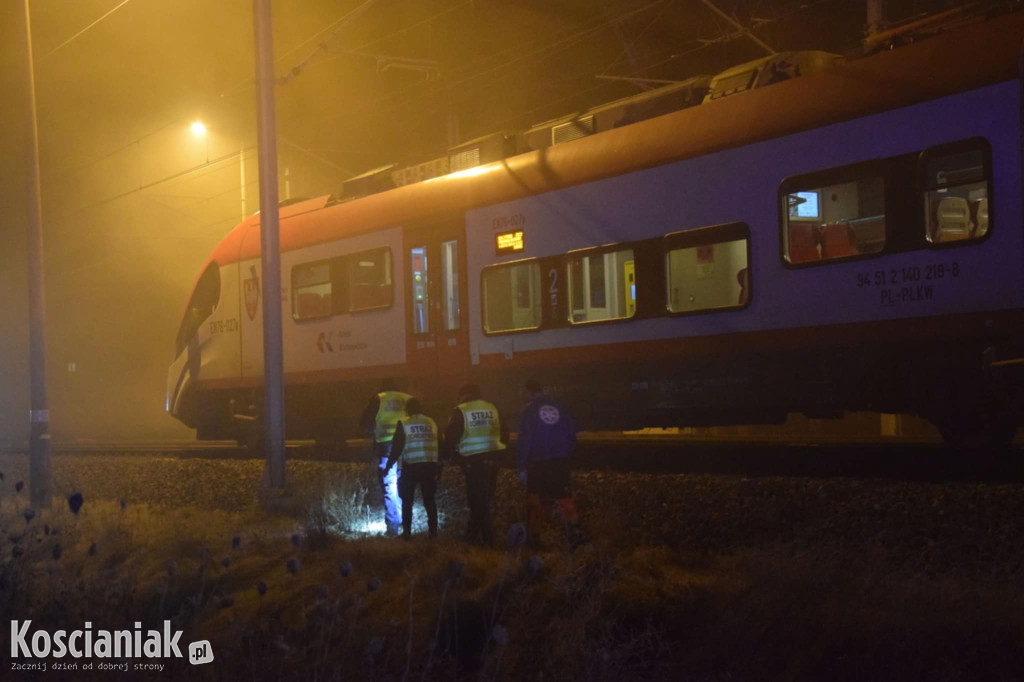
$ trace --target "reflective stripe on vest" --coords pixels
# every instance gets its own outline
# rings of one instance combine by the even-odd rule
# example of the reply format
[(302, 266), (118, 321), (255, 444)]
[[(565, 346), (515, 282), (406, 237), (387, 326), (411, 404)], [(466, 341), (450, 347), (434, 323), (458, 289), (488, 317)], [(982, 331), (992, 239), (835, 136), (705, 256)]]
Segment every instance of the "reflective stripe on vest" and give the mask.
[(458, 447), (460, 455), (467, 456), (493, 451), (504, 450), (506, 446), (500, 441), (501, 431), (498, 410), (493, 404), (482, 400), (476, 400), (458, 405), (464, 420), (464, 431)]
[(388, 442), (393, 439), (397, 422), (405, 417), (405, 403), (412, 397), (408, 394), (396, 391), (385, 391), (378, 395), (380, 404), (375, 420), (374, 437), (377, 443)]
[(438, 462), (438, 446), (437, 427), (434, 420), (424, 415), (416, 415), (402, 421), (403, 430), (405, 435), (405, 442), (401, 457), (402, 464), (412, 464), (426, 462)]

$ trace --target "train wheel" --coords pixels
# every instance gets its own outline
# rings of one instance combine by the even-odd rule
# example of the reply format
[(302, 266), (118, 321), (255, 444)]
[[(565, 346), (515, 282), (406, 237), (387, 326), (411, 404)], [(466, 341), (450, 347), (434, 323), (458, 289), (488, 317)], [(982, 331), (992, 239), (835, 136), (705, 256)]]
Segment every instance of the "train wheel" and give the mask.
[(942, 418), (932, 420), (946, 444), (955, 449), (974, 454), (995, 454), (1008, 450), (1016, 434), (1018, 426), (1018, 418), (1011, 402), (998, 399), (997, 394), (989, 393), (972, 400), (969, 408), (957, 411), (949, 410)]
[(347, 450), (346, 433), (334, 422), (317, 424), (313, 430), (314, 449), (315, 455), (318, 459), (325, 459), (336, 460), (343, 459)]
[(236, 441), (239, 447), (255, 453), (260, 451), (264, 448), (265, 442), (265, 435), (262, 429), (254, 423), (246, 423), (237, 429)]
[(316, 459), (340, 460), (345, 458), (347, 451), (347, 443), (345, 439), (341, 438), (324, 438), (316, 437), (314, 443)]
[(1016, 434), (1017, 425), (1015, 420), (995, 419), (989, 419), (984, 424), (969, 420), (947, 421), (937, 426), (946, 444), (953, 448), (964, 452), (982, 454), (993, 454), (1008, 450)]

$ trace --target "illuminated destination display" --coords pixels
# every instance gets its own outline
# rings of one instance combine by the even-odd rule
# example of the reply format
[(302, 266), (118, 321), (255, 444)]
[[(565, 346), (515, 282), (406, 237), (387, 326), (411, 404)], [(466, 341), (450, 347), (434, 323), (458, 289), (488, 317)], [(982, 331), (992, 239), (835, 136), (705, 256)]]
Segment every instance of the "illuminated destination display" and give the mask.
[(500, 233), (496, 235), (496, 255), (503, 255), (522, 251), (524, 248), (524, 233), (521, 229), (516, 231)]

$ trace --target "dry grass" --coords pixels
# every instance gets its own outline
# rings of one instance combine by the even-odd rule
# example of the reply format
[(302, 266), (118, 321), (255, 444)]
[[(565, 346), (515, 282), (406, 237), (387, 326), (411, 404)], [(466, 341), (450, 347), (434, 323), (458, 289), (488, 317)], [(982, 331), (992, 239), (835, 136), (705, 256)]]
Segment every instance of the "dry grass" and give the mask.
[[(670, 509), (668, 526), (690, 528), (700, 545), (647, 540), (653, 520), (639, 534), (636, 523), (670, 496), (625, 497), (638, 479), (607, 474), (579, 479), (582, 512), (595, 537), (573, 554), (552, 527), (544, 550), (532, 552), (523, 547), (469, 548), (457, 540), (465, 515), (458, 471), (445, 471), (441, 539), (404, 542), (367, 533), (380, 514), (372, 470), (316, 463), (293, 467), (293, 513), (267, 512), (256, 505), (258, 481), (231, 481), (224, 487), (241, 500), (199, 492), (184, 503), (169, 504), (166, 496), (189, 497), (172, 486), (174, 463), (161, 461), (147, 474), (146, 461), (118, 457), (133, 486), (88, 477), (113, 465), (103, 459), (86, 476), (83, 461), (56, 459), (59, 498), (26, 522), (27, 494), (13, 490), (22, 464), (0, 457), (0, 511), (0, 612), (52, 631), (92, 621), (95, 627), (119, 628), (139, 619), (152, 626), (167, 618), (185, 632), (181, 642), (210, 639), (216, 656), (210, 675), (225, 679), (278, 680), (868, 680), (1014, 680), (1024, 656), (1024, 569), (1019, 551), (994, 555), (991, 538), (977, 535), (977, 518), (964, 518), (988, 564), (906, 561), (919, 535), (892, 518), (887, 536), (849, 517), (876, 511), (878, 497), (863, 510), (854, 503), (862, 491), (838, 488), (802, 501), (787, 501), (789, 493), (764, 494), (735, 479), (690, 481), (705, 494)], [(505, 472), (497, 500), (500, 531), (521, 517), (519, 492)], [(827, 521), (845, 531), (823, 537), (819, 522), (801, 521), (794, 508), (826, 514), (825, 498), (844, 500)], [(953, 525), (928, 527), (930, 558), (962, 542)], [(992, 519), (1015, 508), (1012, 496), (968, 489), (990, 501)], [(206, 476), (259, 474), (252, 462), (210, 466)], [(221, 484), (186, 466), (191, 485), (204, 492)], [(81, 484), (86, 502), (77, 516), (69, 510), (66, 497)], [(749, 516), (749, 537), (739, 535), (738, 499)], [(899, 489), (901, 504), (936, 509), (909, 497), (913, 487)], [(175, 661), (170, 678), (185, 674), (190, 666)], [(934, 500), (935, 487), (916, 492)]]

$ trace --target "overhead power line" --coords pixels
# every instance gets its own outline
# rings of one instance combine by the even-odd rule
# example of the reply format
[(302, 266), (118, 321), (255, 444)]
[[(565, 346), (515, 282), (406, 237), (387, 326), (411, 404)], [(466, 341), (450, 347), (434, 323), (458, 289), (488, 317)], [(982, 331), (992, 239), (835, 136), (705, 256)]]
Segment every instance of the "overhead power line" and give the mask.
[(78, 38), (104, 20), (129, 2), (131, 0), (124, 0), (114, 7), (94, 21), (67, 39), (49, 52), (39, 60), (42, 61), (48, 58)]
[(322, 53), (326, 53), (328, 43), (336, 37), (340, 31), (352, 21), (356, 19), (364, 13), (377, 0), (364, 0), (366, 1), (334, 23), (338, 25), (330, 37), (320, 43), (315, 50), (286, 73), (276, 79), (277, 85), (285, 85), (300, 74), (312, 60)]
[[(180, 125), (184, 119), (179, 118), (161, 125), (127, 143), (73, 168), (67, 168), (57, 173), (55, 179), (83, 171), (109, 158), (174, 125)], [(430, 23), (453, 11), (474, 3), (477, 0), (465, 0), (424, 19), (413, 23), (386, 35), (364, 43), (355, 49), (362, 50), (395, 36), (414, 29), (419, 26)], [(337, 26), (355, 18), (355, 14), (376, 0), (368, 0), (358, 7), (347, 13), (284, 54), (290, 54), (296, 51), (303, 45), (307, 44), (316, 37)], [(125, 0), (46, 55), (49, 56), (103, 20), (131, 0)], [(222, 99), (237, 92), (243, 87), (252, 86), (255, 81), (249, 77), (219, 95), (217, 99)], [(292, 144), (299, 150), (322, 162), (327, 161), (309, 150), (298, 145)], [(335, 165), (338, 169), (353, 175), (351, 171)], [(305, 65), (309, 58), (299, 63)], [(315, 51), (310, 58), (319, 53)]]
[[(561, 37), (553, 42), (543, 45), (532, 51), (524, 51), (522, 47), (506, 50), (508, 52), (517, 52), (515, 56), (503, 62), (458, 77), (454, 80), (440, 79), (433, 90), (423, 93), (414, 94), (407, 98), (394, 103), (394, 107), (401, 107), (443, 91), (458, 88), (468, 83), (502, 70), (515, 64), (570, 46), (591, 35), (601, 31), (662, 4), (665, 0), (656, 0), (642, 6), (633, 8), (590, 27), (584, 28), (570, 35)], [(369, 101), (364, 100), (356, 109), (362, 110), (388, 100), (393, 100), (412, 88), (404, 85)]]
[(747, 36), (756, 44), (766, 51), (770, 55), (778, 54), (775, 50), (759, 38), (751, 31), (717, 7), (711, 0), (700, 0), (707, 8), (730, 24), (736, 29)]
[[(425, 91), (415, 92), (422, 84), (401, 86), (361, 103), (355, 109), (363, 109), (382, 104), (390, 108), (398, 107), (466, 84), (529, 60), (551, 58), (553, 54), (600, 31), (660, 5), (664, 7), (664, 0), (656, 0), (639, 7), (632, 7), (616, 16), (599, 19), (597, 23), (534, 49), (523, 49), (522, 45), (488, 55), (477, 68), (466, 68), (449, 79), (439, 79)], [(293, 67), (283, 79), (290, 80), (310, 64), (323, 50), (324, 45), (336, 39), (341, 30), (369, 9), (376, 0), (366, 0), (288, 51), (284, 55), (293, 54), (331, 30), (331, 35), (320, 42), (320, 46)], [(417, 28), (437, 21), (442, 17), (469, 5), (474, 4), (474, 0), (456, 1), (449, 6), (430, 16), (352, 48), (351, 52), (361, 51)], [(60, 174), (62, 176), (70, 172), (78, 172), (136, 144), (141, 140), (181, 120), (179, 119), (92, 161)], [(125, 0), (67, 40), (48, 54), (55, 52), (94, 26), (131, 0)], [(322, 162), (328, 161), (307, 148), (291, 143), (298, 150)], [(832, 1), (818, 0), (801, 6), (808, 7)], [(702, 0), (702, 4), (721, 13), (710, 1)], [(351, 174), (350, 170), (331, 163), (337, 169)], [(579, 92), (588, 92), (597, 88), (588, 86)], [(252, 84), (252, 79), (247, 79), (238, 85)], [(505, 58), (496, 63), (494, 58), (500, 56)], [(643, 69), (632, 69), (633, 75)], [(649, 23), (641, 33), (649, 28)]]

